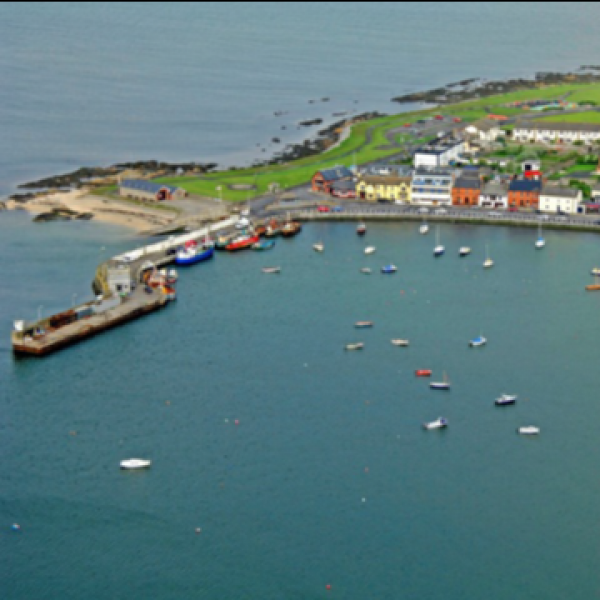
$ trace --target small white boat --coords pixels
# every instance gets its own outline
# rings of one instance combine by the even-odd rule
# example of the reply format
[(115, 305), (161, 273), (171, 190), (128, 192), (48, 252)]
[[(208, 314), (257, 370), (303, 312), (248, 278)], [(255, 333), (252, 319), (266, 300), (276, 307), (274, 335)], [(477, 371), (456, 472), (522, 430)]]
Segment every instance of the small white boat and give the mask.
[(175, 284), (178, 280), (178, 272), (174, 269), (172, 269), (168, 271), (166, 280), (167, 284), (171, 284), (169, 285)]
[(591, 275), (594, 276), (600, 276), (600, 268), (593, 268), (591, 271)]
[(313, 245), (313, 249), (317, 252), (321, 252), (320, 253), (324, 251), (324, 244), (320, 242)]
[(451, 385), (450, 384), (447, 377), (446, 372), (444, 372), (443, 381), (441, 382), (434, 382), (430, 383), (430, 389), (437, 390), (443, 390), (447, 391), (450, 390)]
[(507, 406), (516, 404), (516, 401), (518, 397), (519, 396), (515, 395), (502, 394), (500, 397), (495, 400), (495, 405), (498, 406)]
[(472, 347), (477, 347), (485, 345), (487, 343), (487, 339), (482, 336), (480, 336), (471, 340), (470, 339), (469, 346)]
[(355, 350), (359, 350), (364, 348), (364, 343), (351, 343), (353, 344), (348, 344), (345, 346), (345, 350), (351, 351)]
[(538, 238), (535, 243), (536, 250), (537, 249), (541, 249), (545, 247), (545, 239), (543, 238), (542, 231), (542, 227), (541, 222), (538, 226)]
[(409, 345), (409, 340), (401, 339), (395, 339), (391, 340), (392, 345), (399, 347), (408, 347)]
[(429, 227), (427, 223), (423, 223), (420, 227), (419, 229), (419, 233), (422, 235), (426, 235), (429, 231)]
[(123, 470), (135, 470), (146, 469), (150, 467), (152, 463), (150, 460), (142, 459), (128, 459), (120, 462), (120, 468)]
[(281, 272), (281, 267), (267, 267), (262, 269), (263, 273), (270, 274), (277, 274)]
[(517, 430), (518, 434), (523, 435), (539, 435), (540, 433), (540, 428), (533, 426), (525, 426), (523, 427), (519, 427)]
[(447, 419), (441, 417), (434, 421), (423, 423), (423, 428), (427, 430), (433, 430), (446, 428), (448, 425)]
[(469, 247), (461, 247), (459, 251), (459, 256), (461, 257), (465, 257), (471, 254), (471, 248)]
[(369, 321), (360, 321), (355, 323), (355, 328), (372, 328), (374, 324), (373, 322)]
[(368, 246), (370, 247), (366, 247), (364, 251), (365, 255), (369, 255), (372, 254), (376, 252), (376, 248), (373, 246)]
[(486, 246), (486, 259), (482, 266), (485, 268), (490, 268), (494, 266), (494, 262), (493, 261), (489, 256), (489, 249), (487, 245)]
[(393, 274), (397, 272), (397, 267), (393, 264), (382, 267), (381, 272), (384, 274)]
[(371, 274), (372, 270), (369, 268), (361, 268), (360, 271), (361, 273), (366, 274)]
[(440, 244), (439, 235), (439, 225), (436, 229), (436, 245), (434, 249), (434, 257), (438, 257), (442, 256), (445, 252), (445, 248), (444, 246)]

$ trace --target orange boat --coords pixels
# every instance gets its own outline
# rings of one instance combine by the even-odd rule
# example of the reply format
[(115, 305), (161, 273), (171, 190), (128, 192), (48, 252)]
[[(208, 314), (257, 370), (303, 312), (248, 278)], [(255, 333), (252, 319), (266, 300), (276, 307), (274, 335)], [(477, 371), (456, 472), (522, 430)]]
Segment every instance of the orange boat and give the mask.
[(423, 369), (421, 370), (417, 370), (415, 371), (415, 375), (418, 377), (429, 377), (432, 375), (432, 371), (431, 370), (427, 370)]
[(600, 284), (594, 284), (590, 285), (589, 285), (584, 288), (588, 291), (600, 291)]
[(226, 250), (231, 251), (235, 251), (247, 248), (249, 248), (254, 244), (260, 241), (260, 237), (257, 235), (250, 236), (248, 235), (241, 235), (233, 240), (230, 244), (226, 246)]

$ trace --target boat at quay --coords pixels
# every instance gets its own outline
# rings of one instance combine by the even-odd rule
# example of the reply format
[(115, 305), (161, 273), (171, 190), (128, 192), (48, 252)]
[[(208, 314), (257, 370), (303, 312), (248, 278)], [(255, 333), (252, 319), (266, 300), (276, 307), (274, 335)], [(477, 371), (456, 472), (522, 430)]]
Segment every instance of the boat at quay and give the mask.
[(233, 252), (249, 248), (260, 241), (260, 237), (256, 235), (243, 234), (231, 240), (231, 243), (226, 246), (226, 251)]
[(190, 245), (178, 251), (176, 255), (175, 263), (180, 266), (191, 266), (208, 260), (212, 258), (215, 250), (214, 245), (210, 244), (207, 246)]

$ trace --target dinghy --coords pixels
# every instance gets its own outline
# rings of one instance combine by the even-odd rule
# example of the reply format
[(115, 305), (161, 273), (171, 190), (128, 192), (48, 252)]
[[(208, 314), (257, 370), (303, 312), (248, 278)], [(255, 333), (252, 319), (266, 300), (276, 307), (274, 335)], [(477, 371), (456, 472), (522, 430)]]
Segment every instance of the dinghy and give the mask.
[(277, 274), (281, 272), (281, 267), (267, 267), (262, 269), (263, 273), (270, 274)]
[(358, 328), (372, 328), (374, 324), (370, 321), (360, 321), (355, 323), (355, 327)]
[(516, 404), (516, 401), (518, 397), (519, 396), (513, 395), (502, 394), (500, 397), (495, 400), (495, 405), (498, 406), (507, 406)]
[(353, 344), (348, 344), (345, 346), (345, 350), (350, 351), (356, 350), (360, 350), (364, 348), (364, 343), (351, 343)]
[(152, 463), (150, 460), (142, 459), (128, 459), (120, 462), (120, 468), (123, 470), (135, 470), (146, 469), (150, 467)]
[(461, 257), (465, 257), (471, 254), (471, 248), (467, 247), (461, 247), (459, 251), (459, 256)]
[(436, 420), (431, 422), (428, 422), (423, 424), (423, 428), (427, 430), (433, 430), (446, 428), (448, 426), (448, 422), (447, 419), (441, 417)]
[(523, 435), (537, 435), (540, 433), (540, 429), (538, 427), (532, 426), (525, 426), (523, 427), (519, 427), (517, 430), (518, 434)]
[(480, 336), (471, 340), (470, 339), (469, 346), (472, 347), (477, 347), (485, 345), (487, 343), (487, 339), (482, 336)]
[(360, 271), (361, 273), (366, 274), (371, 274), (372, 270), (369, 268), (361, 268)]
[(365, 255), (369, 255), (374, 253), (376, 252), (376, 248), (372, 246), (368, 246), (370, 247), (366, 247), (364, 251)]
[(381, 272), (384, 274), (392, 274), (397, 272), (397, 267), (394, 265), (389, 265), (382, 267)]
[(317, 252), (322, 253), (324, 250), (324, 244), (320, 242), (313, 245), (313, 249)]
[(409, 340), (399, 339), (395, 339), (391, 340), (392, 345), (399, 347), (408, 347), (409, 345)]

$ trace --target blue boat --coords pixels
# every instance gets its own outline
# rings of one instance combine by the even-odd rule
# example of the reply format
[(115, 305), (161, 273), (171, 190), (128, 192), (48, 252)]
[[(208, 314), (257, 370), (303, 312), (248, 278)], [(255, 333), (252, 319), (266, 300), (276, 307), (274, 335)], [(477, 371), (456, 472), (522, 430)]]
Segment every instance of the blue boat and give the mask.
[(193, 265), (210, 259), (214, 256), (214, 245), (207, 245), (209, 246), (183, 248), (177, 252), (175, 261), (176, 265), (187, 266)]
[(255, 243), (252, 247), (252, 249), (259, 251), (264, 251), (272, 249), (275, 245), (275, 241), (271, 240), (266, 240), (268, 241), (263, 241)]
[(389, 265), (382, 267), (381, 272), (384, 274), (392, 274), (397, 272), (397, 267), (394, 265)]

